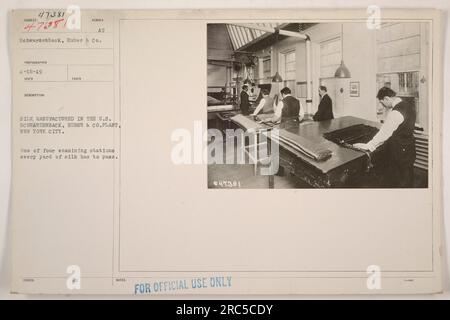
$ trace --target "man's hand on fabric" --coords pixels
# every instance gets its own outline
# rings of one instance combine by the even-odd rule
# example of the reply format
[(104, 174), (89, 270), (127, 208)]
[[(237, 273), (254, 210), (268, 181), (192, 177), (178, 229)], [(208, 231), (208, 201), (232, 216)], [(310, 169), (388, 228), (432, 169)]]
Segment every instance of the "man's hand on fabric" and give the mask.
[(368, 144), (362, 143), (355, 143), (357, 144), (353, 144), (353, 147), (357, 149), (366, 150), (367, 150), (368, 152), (369, 148)]

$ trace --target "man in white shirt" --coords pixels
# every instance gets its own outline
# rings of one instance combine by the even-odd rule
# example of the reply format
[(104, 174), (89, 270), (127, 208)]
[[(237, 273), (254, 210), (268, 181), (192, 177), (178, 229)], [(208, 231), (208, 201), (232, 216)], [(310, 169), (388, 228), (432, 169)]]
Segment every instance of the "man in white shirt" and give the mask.
[(273, 113), (274, 111), (274, 99), (269, 96), (269, 91), (266, 89), (261, 89), (262, 98), (259, 103), (257, 107), (251, 115), (254, 116), (261, 112), (264, 114)]
[(393, 187), (413, 187), (415, 152), (415, 145), (414, 132), (416, 116), (415, 107), (407, 102), (396, 96), (396, 94), (391, 88), (383, 87), (378, 91), (377, 98), (380, 102), (387, 110), (387, 116), (385, 121), (379, 131), (369, 143), (356, 143), (353, 147), (374, 152), (380, 145), (387, 144), (387, 150), (389, 158), (391, 185)]
[(276, 102), (274, 116), (267, 121), (275, 122), (286, 122), (292, 120), (299, 122), (304, 118), (304, 111), (301, 102), (297, 99), (291, 95), (291, 91), (287, 86), (281, 90), (281, 94), (282, 100), (279, 100), (277, 104)]

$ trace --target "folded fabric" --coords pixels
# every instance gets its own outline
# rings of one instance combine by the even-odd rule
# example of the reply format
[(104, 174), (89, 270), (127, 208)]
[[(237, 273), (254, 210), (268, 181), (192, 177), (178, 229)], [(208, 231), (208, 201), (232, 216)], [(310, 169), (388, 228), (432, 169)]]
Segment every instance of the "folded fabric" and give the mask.
[(257, 120), (260, 121), (265, 124), (273, 126), (276, 122), (274, 122), (271, 120), (274, 116), (274, 114), (272, 113), (268, 113), (266, 114), (258, 114), (256, 117)]
[(328, 159), (332, 156), (332, 151), (314, 143), (309, 140), (298, 135), (290, 132), (283, 129), (279, 129), (277, 134), (274, 130), (271, 134), (272, 138), (277, 139), (281, 142), (291, 147), (305, 155), (317, 161), (324, 161)]
[(380, 129), (367, 125), (361, 124), (357, 124), (344, 128), (329, 132), (323, 135), (326, 139), (341, 145), (347, 146), (348, 145), (352, 145), (356, 143), (366, 143), (370, 141), (376, 134)]
[(236, 116), (231, 117), (231, 120), (239, 125), (243, 128), (247, 130), (258, 130), (267, 128), (267, 126), (263, 124), (261, 124), (253, 120), (249, 117), (241, 114), (234, 115)]
[(231, 118), (237, 114), (237, 112), (235, 111), (229, 111), (225, 112), (221, 112), (217, 114), (217, 117), (221, 120), (227, 120), (227, 121), (231, 119)]

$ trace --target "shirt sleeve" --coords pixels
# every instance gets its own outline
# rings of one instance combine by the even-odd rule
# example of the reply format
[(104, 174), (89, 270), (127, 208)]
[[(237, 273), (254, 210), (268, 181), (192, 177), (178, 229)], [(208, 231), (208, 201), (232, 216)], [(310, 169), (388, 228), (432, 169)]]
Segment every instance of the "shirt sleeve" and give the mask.
[(265, 99), (264, 98), (260, 100), (260, 102), (255, 110), (254, 109), (253, 115), (257, 115), (261, 110), (263, 107), (265, 103)]
[(281, 119), (282, 111), (284, 105), (282, 101), (280, 100), (276, 106), (275, 109), (273, 120), (275, 122)]
[(392, 136), (393, 133), (399, 126), (404, 120), (403, 115), (399, 111), (393, 110), (395, 111), (391, 111), (387, 117), (385, 122), (379, 131), (372, 140), (367, 143), (367, 148), (372, 152), (381, 145)]
[(303, 106), (300, 100), (299, 102), (300, 106), (299, 113), (299, 121), (302, 121), (304, 117), (304, 111)]

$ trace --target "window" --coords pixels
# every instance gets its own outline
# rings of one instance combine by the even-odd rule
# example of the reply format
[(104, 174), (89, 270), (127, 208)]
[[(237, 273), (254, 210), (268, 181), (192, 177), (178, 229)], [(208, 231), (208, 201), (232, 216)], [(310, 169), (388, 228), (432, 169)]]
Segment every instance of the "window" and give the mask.
[(420, 56), (421, 47), (420, 23), (393, 23), (384, 25), (376, 32), (377, 42), (377, 65), (378, 73), (388, 73), (412, 71), (419, 71), (421, 67)]
[(284, 54), (284, 76), (285, 80), (295, 80), (296, 78), (296, 59), (295, 50), (289, 52)]
[(280, 54), (279, 59), (279, 68), (280, 74), (283, 79), (283, 86), (287, 87), (291, 89), (292, 95), (296, 95), (296, 50), (291, 50)]
[(271, 75), (271, 61), (270, 57), (263, 59), (263, 78), (266, 79), (270, 79)]
[[(421, 84), (420, 79), (427, 75), (426, 68), (426, 58), (420, 55), (426, 55), (427, 49), (422, 43), (421, 23), (414, 23), (406, 22), (404, 23), (385, 23), (376, 32), (377, 54), (377, 90), (383, 86), (387, 86), (391, 88), (403, 99), (410, 101), (416, 108), (416, 122), (427, 131), (428, 125), (428, 117), (426, 95), (427, 87), (425, 82)], [(384, 115), (379, 116), (382, 119)]]
[(339, 67), (341, 59), (341, 38), (340, 37), (325, 41), (320, 44), (320, 78), (327, 78), (334, 77), (335, 71)]
[(294, 80), (284, 80), (283, 82), (285, 87), (287, 87), (291, 90), (291, 94), (294, 96), (296, 96), (297, 92), (296, 94), (296, 81)]

